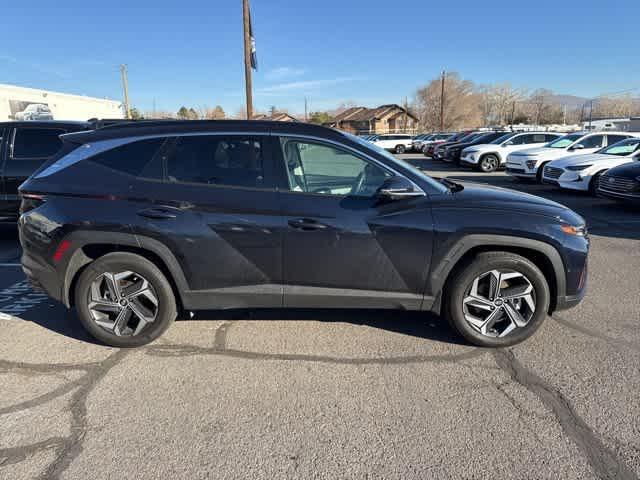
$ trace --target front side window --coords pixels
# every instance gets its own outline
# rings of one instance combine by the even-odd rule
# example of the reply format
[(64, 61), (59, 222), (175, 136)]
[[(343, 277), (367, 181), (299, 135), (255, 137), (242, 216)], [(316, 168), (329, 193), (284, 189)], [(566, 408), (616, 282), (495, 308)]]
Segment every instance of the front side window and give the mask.
[(588, 137), (579, 142), (585, 149), (600, 148), (604, 145), (604, 139), (605, 139), (604, 135), (594, 135), (589, 137)]
[(43, 159), (52, 156), (59, 151), (62, 146), (62, 142), (58, 136), (67, 132), (61, 129), (39, 128), (16, 128), (14, 135), (13, 147), (11, 157), (14, 159)]
[(522, 145), (530, 142), (526, 142), (528, 135), (518, 135), (509, 139), (508, 144), (513, 145)]
[(382, 185), (385, 179), (391, 176), (391, 173), (380, 167), (343, 150), (331, 146), (292, 139), (282, 138), (281, 145), (287, 173), (289, 189), (294, 192), (300, 192), (331, 195), (369, 197), (374, 195)]
[(501, 136), (490, 143), (498, 145), (508, 140), (514, 136), (516, 135), (513, 133), (508, 133), (506, 134)]
[(263, 187), (264, 176), (263, 163), (263, 145), (261, 139), (250, 137), (229, 137), (210, 135), (196, 135), (190, 136), (178, 137), (172, 152), (169, 156), (167, 162), (167, 181), (174, 183), (191, 183), (207, 185), (218, 185), (257, 188)]

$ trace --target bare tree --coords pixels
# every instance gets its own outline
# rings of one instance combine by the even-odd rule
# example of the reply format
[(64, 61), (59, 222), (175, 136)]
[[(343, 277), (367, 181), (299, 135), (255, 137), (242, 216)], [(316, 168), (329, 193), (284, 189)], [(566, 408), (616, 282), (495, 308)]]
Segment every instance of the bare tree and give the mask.
[[(481, 105), (481, 97), (476, 91), (475, 85), (470, 81), (461, 79), (456, 72), (446, 74), (445, 81), (444, 111), (443, 122), (445, 130), (460, 129), (458, 128), (480, 126), (483, 122), (483, 117)], [(441, 82), (441, 78), (436, 78), (417, 92), (414, 107), (423, 128), (430, 130), (440, 129)]]

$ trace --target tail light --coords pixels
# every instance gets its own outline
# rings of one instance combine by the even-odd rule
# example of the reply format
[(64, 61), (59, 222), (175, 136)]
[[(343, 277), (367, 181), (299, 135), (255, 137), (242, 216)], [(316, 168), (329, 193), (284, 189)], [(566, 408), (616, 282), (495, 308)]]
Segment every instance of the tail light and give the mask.
[(27, 193), (21, 193), (21, 202), (19, 210), (20, 215), (24, 214), (40, 206), (45, 203), (45, 198), (43, 195)]

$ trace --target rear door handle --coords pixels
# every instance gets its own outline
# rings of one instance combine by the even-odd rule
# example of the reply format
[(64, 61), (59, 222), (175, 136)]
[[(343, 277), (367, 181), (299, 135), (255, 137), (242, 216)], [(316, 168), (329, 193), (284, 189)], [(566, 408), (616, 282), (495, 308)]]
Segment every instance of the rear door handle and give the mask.
[(171, 209), (159, 207), (144, 209), (137, 212), (138, 215), (144, 217), (152, 219), (173, 219), (177, 217), (177, 214)]
[(306, 231), (321, 230), (327, 229), (328, 225), (319, 222), (313, 219), (305, 218), (300, 218), (296, 219), (292, 219), (287, 222), (292, 227), (297, 229)]

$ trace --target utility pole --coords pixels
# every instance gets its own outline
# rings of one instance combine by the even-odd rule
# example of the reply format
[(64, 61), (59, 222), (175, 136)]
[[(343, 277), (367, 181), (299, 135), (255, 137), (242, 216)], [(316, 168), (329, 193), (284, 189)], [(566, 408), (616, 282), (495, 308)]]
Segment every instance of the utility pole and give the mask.
[(567, 115), (567, 105), (565, 104), (563, 104), (563, 125), (566, 125)]
[(404, 104), (404, 110), (405, 110), (404, 114), (404, 118), (403, 133), (407, 133), (408, 117), (408, 99), (405, 95)]
[(121, 76), (124, 95), (124, 99), (125, 115), (126, 119), (131, 119), (128, 89), (127, 67), (126, 64), (121, 64), (120, 67)]
[(590, 105), (589, 122), (589, 131), (593, 130), (592, 129), (592, 123), (593, 105), (593, 99), (591, 99), (590, 101)]
[(245, 75), (246, 97), (246, 107), (247, 119), (250, 120), (253, 118), (253, 104), (252, 81), (251, 50), (252, 50), (250, 28), (250, 23), (249, 0), (243, 0), (243, 18), (244, 40), (244, 59)]
[(443, 69), (441, 77), (441, 84), (440, 107), (440, 131), (443, 132), (444, 130), (444, 112), (445, 90), (445, 83), (446, 73)]
[(512, 103), (511, 121), (511, 129), (513, 132), (513, 127), (515, 115), (516, 102), (514, 100)]
[(307, 97), (305, 97), (304, 100), (304, 118), (305, 122), (308, 122), (308, 104)]

